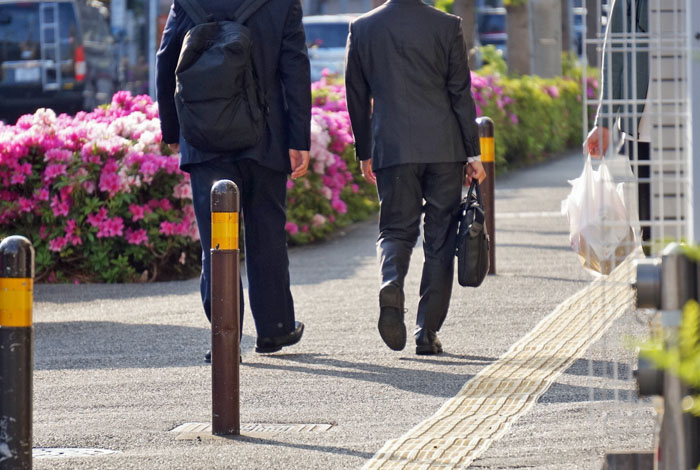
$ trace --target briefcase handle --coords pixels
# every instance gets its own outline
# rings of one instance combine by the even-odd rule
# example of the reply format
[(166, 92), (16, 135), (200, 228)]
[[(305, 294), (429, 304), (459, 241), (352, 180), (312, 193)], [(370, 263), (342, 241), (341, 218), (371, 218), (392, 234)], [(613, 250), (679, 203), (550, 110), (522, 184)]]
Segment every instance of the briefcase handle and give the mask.
[(468, 191), (467, 200), (471, 200), (473, 197), (477, 201), (480, 206), (484, 206), (483, 205), (480, 189), (479, 181), (473, 178)]

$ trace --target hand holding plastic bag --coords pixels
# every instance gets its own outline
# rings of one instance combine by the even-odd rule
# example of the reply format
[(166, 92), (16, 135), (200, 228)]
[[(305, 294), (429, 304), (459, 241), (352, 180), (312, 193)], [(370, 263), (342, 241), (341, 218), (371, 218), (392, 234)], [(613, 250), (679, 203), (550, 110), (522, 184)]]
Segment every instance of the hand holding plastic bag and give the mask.
[(583, 171), (580, 177), (569, 182), (572, 186), (571, 194), (562, 202), (562, 213), (568, 216), (570, 228), (570, 242), (573, 249), (578, 255), (584, 267), (595, 273), (607, 275), (628, 256), (636, 250), (641, 249), (640, 231), (636, 200), (636, 184), (627, 159), (620, 157), (602, 161), (596, 170), (594, 169), (589, 155), (586, 160)]

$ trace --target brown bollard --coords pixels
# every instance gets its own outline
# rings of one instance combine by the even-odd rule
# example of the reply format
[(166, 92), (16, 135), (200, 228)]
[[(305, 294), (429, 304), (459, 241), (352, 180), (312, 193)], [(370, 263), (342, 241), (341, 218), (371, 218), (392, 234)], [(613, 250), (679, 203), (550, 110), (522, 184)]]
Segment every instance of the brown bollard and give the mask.
[(495, 253), (496, 249), (495, 230), (495, 198), (494, 194), (495, 184), (495, 156), (494, 133), (494, 123), (489, 117), (480, 117), (476, 119), (478, 127), (481, 152), (481, 159), (484, 169), (487, 173), (487, 177), (481, 184), (481, 192), (484, 203), (486, 215), (486, 225), (490, 240), (489, 258), (490, 258), (489, 274), (496, 274)]
[(10, 236), (0, 242), (0, 468), (8, 470), (32, 469), (32, 464), (33, 340), (32, 313), (34, 268), (34, 250), (30, 241), (23, 236)]
[(229, 180), (220, 180), (213, 185), (211, 191), (211, 289), (212, 366), (212, 435), (240, 435), (240, 392), (239, 369), (240, 351), (239, 226), (239, 193), (236, 184)]

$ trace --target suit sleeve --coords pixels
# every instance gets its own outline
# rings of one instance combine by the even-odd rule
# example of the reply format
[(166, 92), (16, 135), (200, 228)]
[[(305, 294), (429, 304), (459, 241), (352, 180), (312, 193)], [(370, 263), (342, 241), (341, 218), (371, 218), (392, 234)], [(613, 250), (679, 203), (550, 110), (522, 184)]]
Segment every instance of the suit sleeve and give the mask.
[(284, 28), (279, 65), (280, 74), (284, 90), (288, 111), (289, 148), (299, 150), (310, 150), (311, 116), (311, 94), (310, 67), (302, 21), (302, 8), (299, 0), (295, 0), (287, 14)]
[(162, 136), (162, 140), (167, 144), (179, 142), (179, 123), (175, 106), (174, 94), (176, 85), (175, 78), (175, 72), (182, 44), (182, 40), (177, 31), (177, 18), (175, 10), (175, 4), (173, 3), (166, 22), (161, 40), (161, 44), (156, 56), (156, 96), (158, 105)]
[(355, 142), (356, 160), (366, 160), (371, 158), (371, 96), (370, 89), (362, 70), (355, 37), (353, 33), (353, 24), (351, 24), (347, 41), (346, 54), (345, 75), (346, 97), (348, 110)]
[(451, 103), (452, 109), (456, 116), (461, 130), (462, 138), (467, 157), (480, 155), (480, 147), (478, 135), (478, 128), (476, 122), (476, 110), (471, 91), (471, 82), (467, 51), (463, 37), (460, 19), (454, 23), (456, 27), (453, 35), (449, 50), (449, 59), (447, 79), (446, 84)]

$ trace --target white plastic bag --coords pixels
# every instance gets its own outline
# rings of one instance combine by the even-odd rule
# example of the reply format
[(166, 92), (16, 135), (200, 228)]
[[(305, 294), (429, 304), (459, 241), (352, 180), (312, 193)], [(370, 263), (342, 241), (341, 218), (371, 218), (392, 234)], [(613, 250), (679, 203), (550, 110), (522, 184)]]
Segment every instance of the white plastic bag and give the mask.
[(636, 183), (630, 167), (629, 160), (623, 156), (617, 155), (612, 158), (602, 160), (597, 169), (593, 168), (591, 157), (587, 157), (582, 174), (579, 178), (569, 181), (572, 186), (571, 194), (562, 202), (562, 213), (569, 218), (571, 248), (578, 254), (583, 266), (594, 273), (607, 275), (628, 256), (637, 250), (641, 250), (641, 233), (637, 209), (637, 196)]

